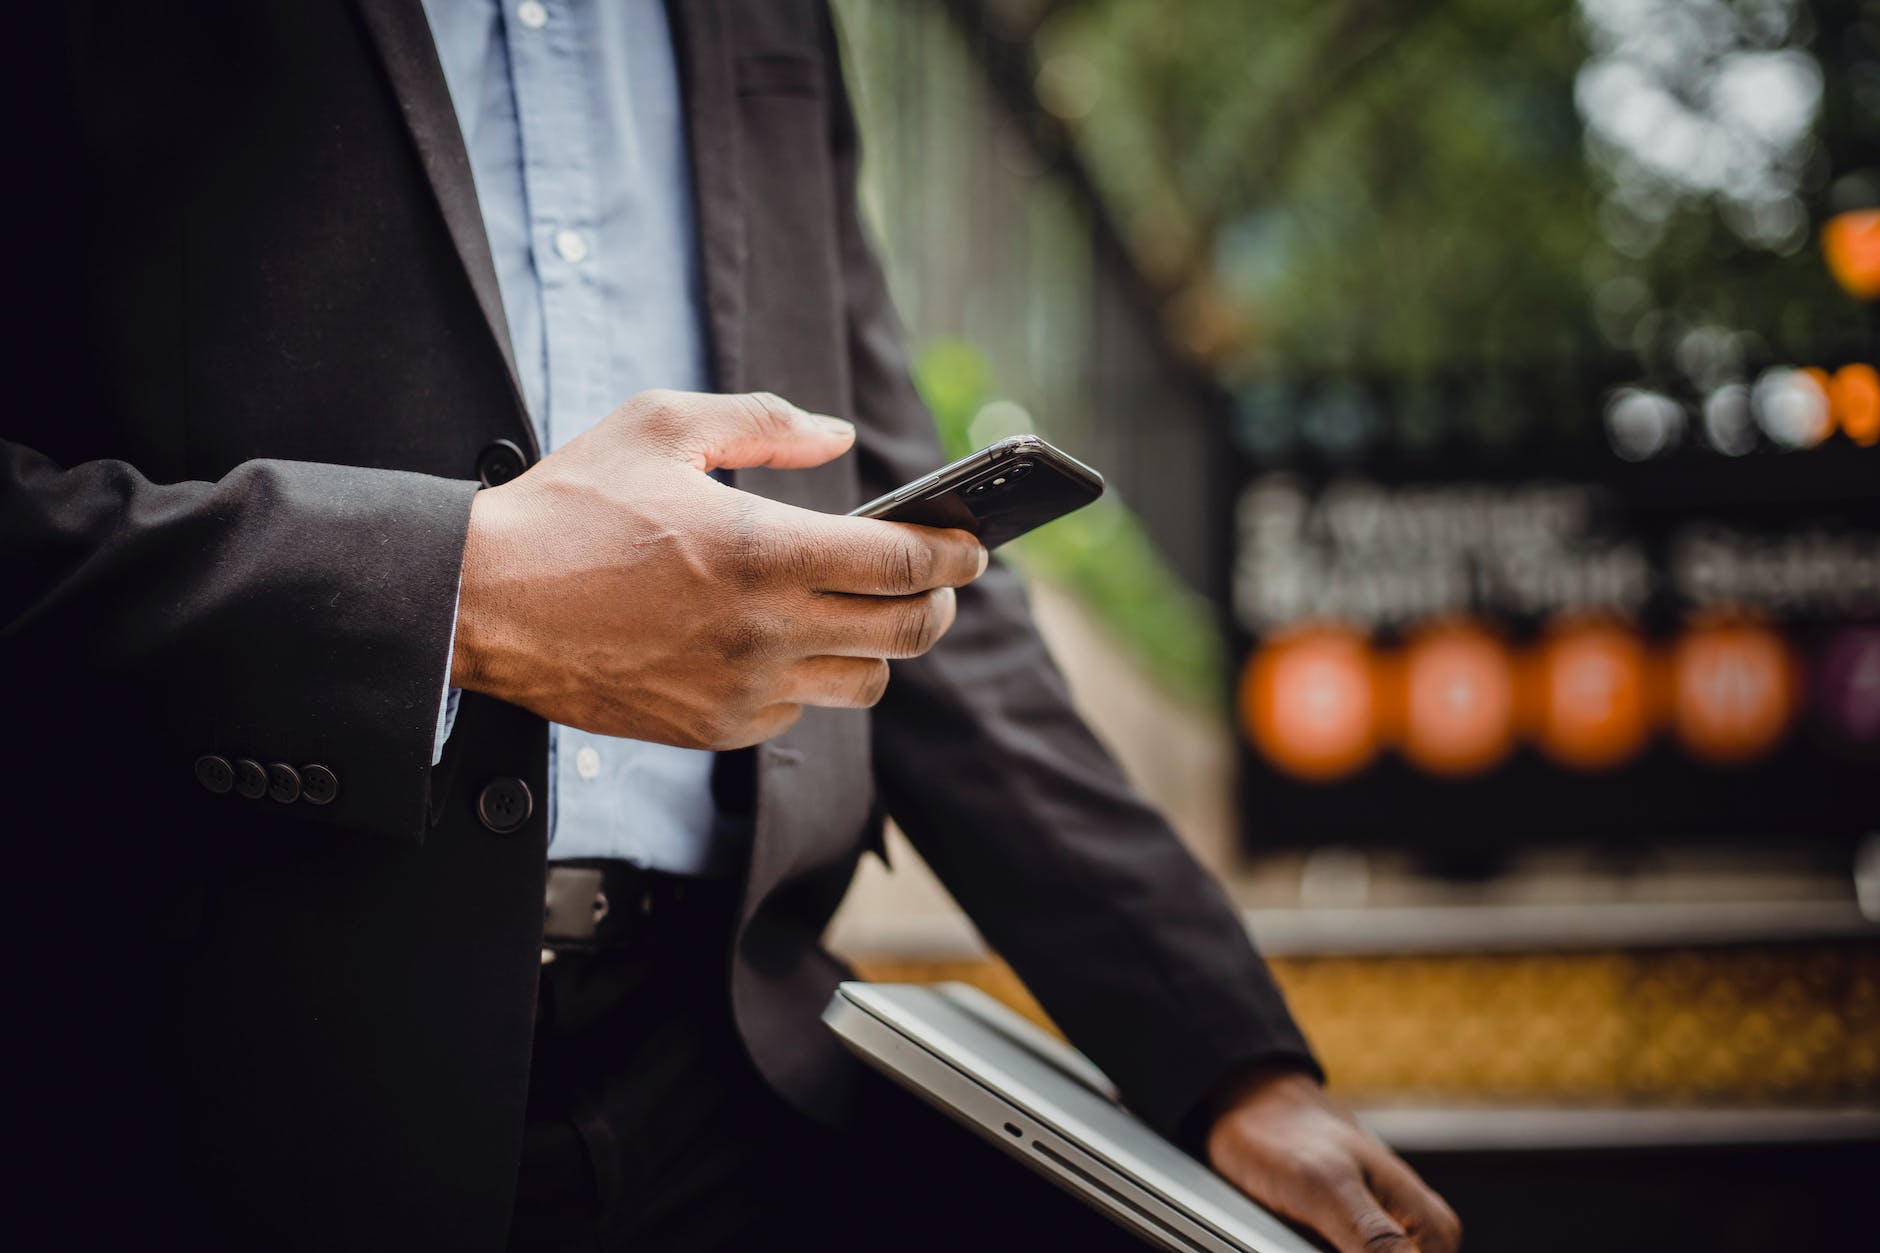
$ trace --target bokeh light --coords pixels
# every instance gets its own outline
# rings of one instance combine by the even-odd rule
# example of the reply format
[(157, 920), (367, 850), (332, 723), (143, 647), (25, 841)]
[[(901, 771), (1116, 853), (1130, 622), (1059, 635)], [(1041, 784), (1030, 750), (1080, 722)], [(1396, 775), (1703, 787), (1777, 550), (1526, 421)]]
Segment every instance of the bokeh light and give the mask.
[(1668, 658), (1673, 729), (1689, 754), (1714, 765), (1733, 765), (1753, 760), (1776, 746), (1791, 723), (1799, 705), (1799, 671), (1784, 639), (1765, 625), (1738, 622), (1696, 624), (1673, 641)]
[(1836, 425), (1856, 444), (1870, 447), (1880, 442), (1880, 375), (1873, 366), (1863, 363), (1854, 363), (1842, 367), (1829, 379), (1828, 390), (1831, 414)]
[(1412, 763), (1435, 775), (1462, 776), (1480, 773), (1504, 759), (1514, 746), (1516, 679), (1507, 645), (1480, 627), (1462, 622), (1429, 627), (1408, 643), (1399, 662), (1401, 702), (1401, 751)]
[(1647, 654), (1642, 640), (1629, 629), (1603, 620), (1581, 620), (1561, 623), (1544, 639), (1531, 658), (1527, 691), (1528, 719), (1539, 747), (1552, 759), (1572, 769), (1599, 770), (1614, 767), (1634, 758), (1647, 741), (1650, 729), (1647, 684)]
[(1751, 394), (1752, 413), (1758, 426), (1771, 441), (1783, 448), (1796, 449), (1811, 447), (1825, 439), (1832, 429), (1830, 408), (1825, 390), (1817, 380), (1805, 371), (1782, 367), (1765, 370), (1758, 378)]
[(1605, 421), (1609, 442), (1617, 455), (1628, 461), (1642, 461), (1666, 451), (1677, 444), (1683, 432), (1685, 418), (1683, 408), (1668, 396), (1642, 389), (1624, 388), (1613, 393), (1606, 404)]
[(1341, 626), (1310, 627), (1272, 637), (1250, 658), (1244, 672), (1240, 700), (1243, 727), (1254, 747), (1276, 766), (1303, 780), (1327, 781), (1347, 776), (1367, 765), (1378, 750), (1377, 676), (1368, 643), (1360, 633)]

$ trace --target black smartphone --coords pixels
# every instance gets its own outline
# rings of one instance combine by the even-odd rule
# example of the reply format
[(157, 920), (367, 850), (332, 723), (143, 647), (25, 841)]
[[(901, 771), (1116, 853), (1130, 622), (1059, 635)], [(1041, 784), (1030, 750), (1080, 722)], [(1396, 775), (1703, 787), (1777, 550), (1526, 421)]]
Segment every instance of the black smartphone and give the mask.
[(989, 550), (1094, 501), (1103, 493), (1103, 480), (1097, 472), (1033, 434), (1005, 438), (855, 509), (850, 515), (970, 530)]

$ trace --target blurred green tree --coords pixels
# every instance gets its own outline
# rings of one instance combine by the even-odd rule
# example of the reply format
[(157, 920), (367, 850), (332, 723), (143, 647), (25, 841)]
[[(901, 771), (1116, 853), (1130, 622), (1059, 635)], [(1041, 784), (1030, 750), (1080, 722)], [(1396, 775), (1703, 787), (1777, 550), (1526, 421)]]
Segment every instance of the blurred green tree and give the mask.
[(1855, 352), (1866, 346), (1871, 318), (1829, 279), (1812, 237), (1827, 214), (1880, 201), (1875, 168), (1880, 121), (1880, 7), (1869, 0), (1374, 0), (1148, 3), (1137, 0), (1053, 4), (1032, 32), (1042, 107), (1063, 117), (1145, 271), (1167, 292), (1204, 291), (1225, 302), (1231, 333), (1209, 346), (1228, 378), (1277, 366), (1411, 371), (1484, 361), (1520, 362), (1616, 350), (1658, 366), (1696, 326), (1754, 334), (1779, 358)]

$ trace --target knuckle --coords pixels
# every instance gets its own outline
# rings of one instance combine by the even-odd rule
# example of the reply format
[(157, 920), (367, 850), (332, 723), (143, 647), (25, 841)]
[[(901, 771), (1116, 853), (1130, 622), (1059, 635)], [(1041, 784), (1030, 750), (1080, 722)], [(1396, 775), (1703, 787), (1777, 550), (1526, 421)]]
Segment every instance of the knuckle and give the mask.
[(721, 693), (720, 717), (730, 721), (741, 721), (762, 704), (767, 688), (757, 668), (748, 666), (736, 669), (725, 676)]
[(699, 717), (689, 725), (680, 747), (713, 750), (720, 748), (727, 741), (729, 730), (729, 719), (716, 711)]
[(683, 422), (678, 393), (665, 389), (651, 389), (637, 394), (629, 400), (625, 407), (641, 428), (657, 436), (671, 436), (678, 432)]
[(905, 568), (911, 587), (918, 589), (925, 589), (933, 586), (941, 565), (938, 551), (932, 544), (922, 541), (915, 541), (907, 545)]
[(1301, 1150), (1290, 1158), (1290, 1172), (1296, 1179), (1312, 1188), (1329, 1188), (1346, 1180), (1352, 1173), (1348, 1163), (1341, 1157), (1324, 1153)]
[(747, 742), (749, 737), (736, 734), (734, 729), (728, 725), (717, 729), (713, 735), (698, 746), (705, 751), (716, 752), (730, 751), (741, 747)]
[(930, 649), (938, 637), (933, 609), (930, 601), (926, 597), (908, 604), (896, 626), (893, 646), (897, 655), (912, 657), (921, 655)]
[(785, 581), (795, 588), (808, 587), (813, 583), (822, 555), (818, 540), (810, 529), (800, 523), (786, 522), (770, 528), (759, 542), (764, 554), (765, 573), (770, 579)]
[(804, 589), (813, 582), (823, 554), (812, 531), (802, 523), (786, 516), (764, 519), (750, 502), (744, 502), (734, 525), (732, 575), (744, 590), (775, 589)]
[(728, 572), (740, 588), (749, 591), (766, 585), (777, 576), (779, 564), (778, 553), (787, 546), (780, 543), (774, 530), (761, 526), (753, 502), (741, 501), (730, 522)]
[(1217, 1163), (1250, 1154), (1255, 1147), (1242, 1126), (1239, 1118), (1230, 1115), (1215, 1120), (1209, 1129), (1207, 1136), (1206, 1150), (1209, 1160)]
[(929, 588), (936, 561), (934, 554), (927, 544), (910, 538), (900, 538), (881, 553), (880, 583), (892, 594), (912, 594)]
[[(733, 663), (744, 663), (768, 654), (776, 642), (779, 633), (777, 624), (769, 615), (761, 612), (746, 611), (730, 615), (720, 626), (717, 641), (718, 651), (723, 660)], [(735, 677), (729, 681), (737, 695), (744, 696), (745, 681), (740, 677)]]
[(1285, 1173), (1303, 1190), (1310, 1193), (1324, 1193), (1341, 1181), (1341, 1176), (1332, 1168), (1316, 1161), (1295, 1161)]
[(735, 399), (738, 415), (750, 430), (760, 436), (773, 437), (785, 434), (790, 429), (789, 408), (778, 396), (768, 392), (740, 393)]
[(803, 718), (804, 708), (799, 704), (789, 704), (784, 706), (772, 724), (765, 729), (764, 738), (773, 738), (795, 726)]
[(726, 402), (734, 407), (740, 417), (751, 423), (756, 423), (766, 419), (767, 413), (761, 393), (747, 393), (734, 394), (726, 398)]

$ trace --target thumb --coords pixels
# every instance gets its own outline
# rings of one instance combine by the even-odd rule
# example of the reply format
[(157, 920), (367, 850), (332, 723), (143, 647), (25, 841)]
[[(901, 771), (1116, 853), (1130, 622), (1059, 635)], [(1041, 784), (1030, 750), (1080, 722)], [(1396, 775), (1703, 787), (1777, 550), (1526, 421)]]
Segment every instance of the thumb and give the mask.
[(853, 424), (827, 415), (810, 413), (773, 394), (763, 392), (726, 395), (690, 395), (663, 415), (661, 433), (677, 452), (701, 471), (750, 467), (803, 468), (820, 465), (848, 451), (856, 438)]

